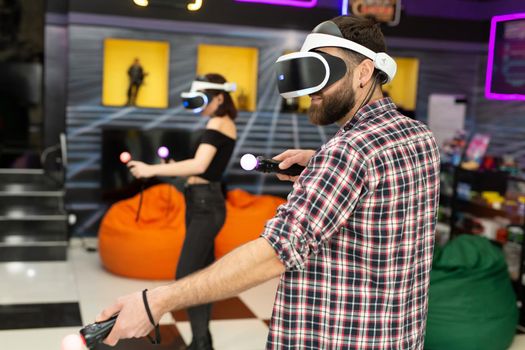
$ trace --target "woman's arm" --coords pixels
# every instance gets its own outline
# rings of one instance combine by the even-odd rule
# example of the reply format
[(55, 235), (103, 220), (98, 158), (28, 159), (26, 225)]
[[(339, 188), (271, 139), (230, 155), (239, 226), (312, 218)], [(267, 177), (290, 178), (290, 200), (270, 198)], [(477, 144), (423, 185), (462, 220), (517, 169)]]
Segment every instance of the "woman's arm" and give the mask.
[(215, 146), (208, 144), (200, 144), (195, 154), (194, 158), (188, 159), (178, 162), (151, 165), (138, 161), (131, 161), (127, 164), (133, 176), (140, 178), (147, 178), (155, 176), (185, 176), (200, 175), (206, 171), (218, 150)]
[[(138, 178), (147, 178), (155, 176), (170, 176), (175, 177), (180, 176), (184, 177), (189, 176), (199, 175), (203, 173), (207, 170), (217, 151), (217, 148), (213, 145), (206, 143), (201, 143), (198, 147), (194, 157), (183, 161), (164, 164), (149, 165), (139, 161), (131, 161), (128, 163), (128, 167), (133, 175)], [(220, 131), (223, 122), (222, 118), (211, 118), (207, 124), (206, 129)]]
[(211, 162), (217, 151), (216, 147), (209, 144), (200, 144), (194, 157), (195, 158), (188, 159), (178, 162), (163, 164), (149, 165), (139, 161), (131, 161), (127, 164), (132, 174), (138, 178), (147, 178), (155, 176), (186, 176), (199, 175), (205, 172)]

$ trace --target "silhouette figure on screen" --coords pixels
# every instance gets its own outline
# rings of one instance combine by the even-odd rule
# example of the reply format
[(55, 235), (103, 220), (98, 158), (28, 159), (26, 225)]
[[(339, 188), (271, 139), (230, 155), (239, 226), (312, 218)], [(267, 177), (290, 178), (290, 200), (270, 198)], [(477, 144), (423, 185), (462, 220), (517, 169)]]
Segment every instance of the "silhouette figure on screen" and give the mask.
[(129, 85), (127, 93), (127, 106), (136, 105), (136, 101), (140, 87), (143, 84), (144, 78), (149, 74), (144, 72), (143, 68), (138, 58), (135, 58), (132, 65), (129, 67), (128, 71), (129, 81)]

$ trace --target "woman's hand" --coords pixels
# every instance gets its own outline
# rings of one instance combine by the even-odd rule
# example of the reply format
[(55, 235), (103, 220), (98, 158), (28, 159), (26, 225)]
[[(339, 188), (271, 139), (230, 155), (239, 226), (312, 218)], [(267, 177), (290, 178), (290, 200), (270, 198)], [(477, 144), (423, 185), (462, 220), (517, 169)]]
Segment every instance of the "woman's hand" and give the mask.
[(130, 170), (130, 171), (135, 178), (149, 178), (155, 176), (155, 174), (152, 166), (139, 161), (130, 161), (127, 165)]

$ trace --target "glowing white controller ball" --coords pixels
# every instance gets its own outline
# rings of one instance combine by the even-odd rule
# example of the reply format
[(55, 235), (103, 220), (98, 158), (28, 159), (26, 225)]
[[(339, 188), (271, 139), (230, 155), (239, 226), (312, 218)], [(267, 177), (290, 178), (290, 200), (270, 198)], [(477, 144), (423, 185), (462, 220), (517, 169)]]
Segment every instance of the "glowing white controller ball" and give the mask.
[(159, 157), (164, 159), (168, 157), (169, 155), (169, 151), (167, 147), (163, 146), (162, 146), (158, 148), (157, 154)]
[(71, 334), (64, 337), (61, 344), (61, 350), (83, 350), (84, 348), (84, 343), (80, 335), (76, 334)]
[(122, 152), (119, 157), (120, 161), (125, 164), (129, 162), (131, 159), (131, 154), (128, 152)]
[(246, 154), (241, 157), (240, 164), (243, 169), (248, 171), (253, 170), (257, 167), (258, 163), (257, 159), (254, 155), (250, 154)]

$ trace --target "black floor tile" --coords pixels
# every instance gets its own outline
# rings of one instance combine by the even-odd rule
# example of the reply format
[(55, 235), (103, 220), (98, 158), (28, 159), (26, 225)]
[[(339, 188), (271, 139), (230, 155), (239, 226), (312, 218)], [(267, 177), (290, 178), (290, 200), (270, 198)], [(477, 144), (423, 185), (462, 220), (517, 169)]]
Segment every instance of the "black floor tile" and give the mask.
[(67, 244), (64, 242), (59, 242), (55, 245), (41, 246), (38, 245), (34, 246), (6, 246), (0, 247), (0, 262), (5, 262), (22, 261), (26, 262), (31, 261), (67, 261)]
[(28, 304), (6, 305), (0, 305), (0, 330), (18, 329), (41, 328), (66, 327), (82, 327), (80, 309), (78, 303), (48, 303), (46, 304)]
[[(250, 318), (256, 319), (257, 317), (238, 297), (234, 297), (216, 302), (212, 304), (212, 310), (211, 319), (214, 320), (245, 319)], [(171, 312), (173, 317), (177, 321), (175, 322), (189, 321), (186, 310), (179, 310), (177, 311)]]
[(153, 350), (157, 349), (168, 350), (180, 350), (185, 349), (185, 344), (175, 325), (160, 325), (161, 339), (161, 344), (157, 345), (151, 344), (147, 338), (121, 340), (114, 348), (103, 344), (97, 346), (92, 350)]

